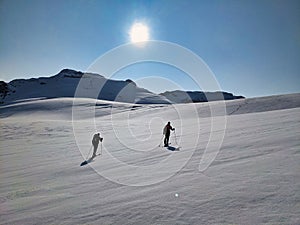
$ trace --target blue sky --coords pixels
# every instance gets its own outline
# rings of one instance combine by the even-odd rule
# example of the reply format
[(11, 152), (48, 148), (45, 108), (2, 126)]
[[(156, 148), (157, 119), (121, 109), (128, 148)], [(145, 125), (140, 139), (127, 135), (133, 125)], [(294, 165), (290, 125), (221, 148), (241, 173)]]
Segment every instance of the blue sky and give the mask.
[[(112, 49), (129, 42), (128, 32), (135, 21), (143, 22), (148, 25), (151, 39), (175, 43), (189, 49), (203, 59), (213, 72), (222, 90), (249, 97), (300, 92), (300, 0), (236, 0), (178, 1), (174, 0), (166, 1), (135, 1), (51, 0), (0, 0), (0, 72), (1, 80), (8, 81), (18, 78), (25, 78), (54, 75), (64, 68), (86, 71), (97, 58)], [(115, 79), (131, 79), (136, 80), (138, 84), (156, 92), (176, 88), (169, 83), (145, 82), (148, 76), (161, 76), (187, 90), (198, 90), (198, 86), (183, 72), (170, 66), (157, 63), (144, 63), (130, 66), (121, 70), (114, 75)]]

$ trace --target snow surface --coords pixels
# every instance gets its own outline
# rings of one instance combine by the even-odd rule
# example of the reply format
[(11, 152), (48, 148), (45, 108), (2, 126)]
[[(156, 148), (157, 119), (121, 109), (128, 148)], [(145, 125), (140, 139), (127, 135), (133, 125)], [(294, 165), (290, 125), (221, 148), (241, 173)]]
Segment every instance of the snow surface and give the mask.
[[(300, 94), (234, 100), (226, 103), (222, 102), (169, 105), (138, 105), (80, 98), (32, 99), (8, 105), (0, 106), (0, 144), (1, 148), (0, 157), (1, 168), (0, 179), (0, 224), (300, 224)], [(224, 133), (224, 139), (216, 157), (206, 170), (199, 172), (199, 165), (210, 142), (214, 142), (212, 127), (213, 122), (223, 123), (225, 118), (226, 126), (215, 132)], [(98, 130), (104, 138), (103, 147), (103, 154), (86, 166), (79, 166), (88, 154), (90, 149), (92, 135)], [(158, 146), (161, 142), (162, 128), (168, 120), (177, 129), (171, 135), (172, 146), (181, 146), (180, 151), (171, 151)], [(226, 115), (223, 114), (226, 105)]]

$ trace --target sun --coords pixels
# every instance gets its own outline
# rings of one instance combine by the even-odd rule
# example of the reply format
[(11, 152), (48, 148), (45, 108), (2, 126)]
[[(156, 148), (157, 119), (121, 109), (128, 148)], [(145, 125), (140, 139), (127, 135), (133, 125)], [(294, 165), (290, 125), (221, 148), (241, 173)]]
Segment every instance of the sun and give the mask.
[(134, 23), (131, 28), (129, 33), (131, 42), (133, 43), (144, 42), (149, 40), (149, 31), (148, 26), (142, 23)]

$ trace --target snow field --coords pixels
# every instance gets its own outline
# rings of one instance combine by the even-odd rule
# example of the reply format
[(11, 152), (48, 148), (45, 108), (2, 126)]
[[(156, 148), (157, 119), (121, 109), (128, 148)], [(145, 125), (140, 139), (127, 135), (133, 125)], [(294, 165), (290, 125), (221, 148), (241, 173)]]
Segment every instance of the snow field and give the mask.
[[(134, 105), (97, 101), (94, 109), (95, 100), (75, 99), (76, 113), (72, 115), (72, 99), (57, 99), (35, 100), (1, 107), (0, 163), (1, 167), (0, 180), (0, 205), (1, 213), (0, 224), (300, 224), (300, 175), (299, 152), (300, 121), (299, 94), (279, 97), (288, 101), (277, 102), (278, 98), (236, 100), (226, 103), (227, 109), (226, 127), (218, 132), (224, 132), (224, 138), (216, 158), (205, 171), (199, 172), (199, 164), (210, 140), (212, 120), (209, 110), (209, 104), (221, 104), (217, 102), (204, 104), (178, 105)], [(176, 129), (177, 141), (182, 148), (178, 151), (170, 151), (158, 146), (162, 136), (162, 127), (169, 120)], [(84, 167), (79, 166), (89, 152), (92, 135), (99, 130), (104, 138), (103, 147), (103, 155)], [(219, 113), (215, 118), (217, 122), (222, 116), (222, 106)], [(87, 117), (89, 111), (95, 114), (95, 119)], [(170, 139), (173, 145), (175, 141), (173, 132)]]

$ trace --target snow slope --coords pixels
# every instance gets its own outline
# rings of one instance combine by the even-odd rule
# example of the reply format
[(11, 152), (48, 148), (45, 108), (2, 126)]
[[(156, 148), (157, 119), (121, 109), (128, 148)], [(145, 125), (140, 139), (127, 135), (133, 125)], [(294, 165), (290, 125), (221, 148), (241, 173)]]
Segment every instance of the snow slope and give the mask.
[[(224, 117), (223, 102), (169, 105), (138, 105), (80, 98), (35, 99), (0, 107), (1, 145), (0, 160), (1, 166), (0, 183), (0, 224), (300, 224), (300, 163), (300, 94), (289, 95), (250, 99), (234, 100), (226, 103), (226, 116)], [(226, 131), (221, 147), (215, 159), (205, 171), (199, 172), (199, 164), (204, 155), (208, 143), (213, 140), (211, 128), (213, 119), (218, 122), (226, 118), (226, 127), (216, 132)], [(86, 166), (78, 166), (89, 153), (91, 138), (96, 131), (100, 131), (104, 138), (102, 155)], [(163, 125), (170, 120), (177, 132), (171, 134), (172, 146), (181, 145), (180, 151), (174, 151), (159, 147)], [(213, 106), (220, 111), (212, 119), (210, 110)]]

